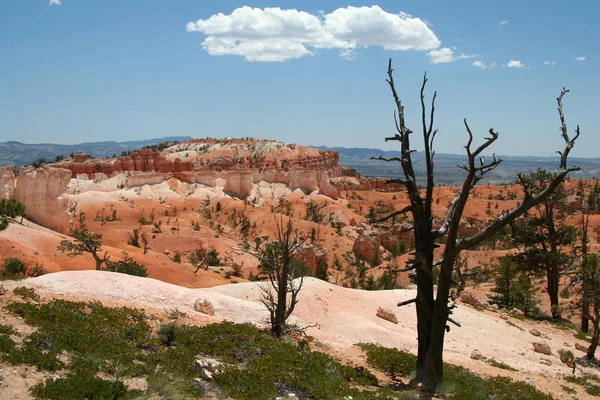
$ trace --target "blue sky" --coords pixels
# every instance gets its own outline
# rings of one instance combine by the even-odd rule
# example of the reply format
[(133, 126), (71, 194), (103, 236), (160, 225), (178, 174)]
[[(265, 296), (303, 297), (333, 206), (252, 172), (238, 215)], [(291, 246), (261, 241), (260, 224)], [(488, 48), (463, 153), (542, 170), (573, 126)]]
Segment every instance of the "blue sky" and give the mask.
[[(106, 140), (132, 140), (173, 135), (270, 138), (299, 144), (394, 149), (382, 139), (393, 132), (393, 104), (386, 81), (387, 58), (393, 57), (397, 86), (406, 107), (408, 127), (420, 128), (419, 90), (423, 73), (427, 70), (429, 95), (438, 90), (436, 125), (439, 130), (436, 147), (438, 153), (462, 153), (466, 135), (461, 119), (467, 118), (480, 141), (491, 126), (501, 134), (493, 149), (497, 154), (550, 156), (563, 147), (555, 101), (563, 85), (572, 91), (563, 99), (570, 132), (579, 123), (582, 135), (571, 155), (581, 157), (598, 157), (599, 102), (598, 51), (600, 1), (587, 0), (426, 1), (284, 1), (174, 0), (51, 0), (0, 0), (0, 141), (72, 143)], [(415, 136), (416, 149), (423, 149)]]

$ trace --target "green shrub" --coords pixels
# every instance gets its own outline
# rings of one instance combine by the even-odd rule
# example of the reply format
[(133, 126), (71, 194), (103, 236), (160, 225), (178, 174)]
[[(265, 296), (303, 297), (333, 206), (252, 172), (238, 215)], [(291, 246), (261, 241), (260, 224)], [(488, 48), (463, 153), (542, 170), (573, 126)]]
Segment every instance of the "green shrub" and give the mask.
[(182, 259), (181, 257), (181, 253), (177, 250), (176, 250), (171, 258), (172, 261), (176, 263), (181, 263)]
[(514, 368), (509, 365), (502, 362), (499, 362), (494, 359), (487, 359), (486, 362), (491, 365), (497, 368), (498, 368), (511, 371), (516, 371), (518, 370)]
[[(535, 387), (522, 382), (513, 381), (509, 378), (501, 377), (496, 377), (485, 379), (470, 371), (465, 368), (448, 364), (444, 364), (443, 370), (444, 380), (438, 385), (437, 392), (448, 399), (465, 400), (485, 400), (489, 399), (504, 400), (524, 399), (533, 400), (552, 400), (551, 396), (538, 391)], [(416, 356), (400, 350), (387, 348), (373, 344), (360, 344), (359, 346), (366, 352), (368, 364), (391, 375), (400, 374), (404, 376), (410, 376), (416, 367)]]
[(56, 371), (60, 369), (64, 366), (56, 357), (57, 353), (53, 351), (49, 352), (45, 352), (45, 349), (37, 348), (34, 345), (28, 344), (24, 347), (20, 348), (15, 347), (1, 358), (7, 362), (14, 365), (26, 364), (35, 366), (39, 370)]
[(0, 334), (4, 334), (8, 335), (14, 333), (14, 331), (13, 326), (0, 324)]
[(121, 381), (110, 381), (87, 375), (69, 374), (66, 378), (52, 379), (48, 379), (43, 383), (38, 384), (31, 389), (32, 395), (38, 399), (68, 400), (73, 399), (109, 399), (114, 400), (123, 398), (127, 392), (126, 386)]
[(392, 376), (398, 374), (405, 376), (411, 375), (416, 370), (416, 356), (401, 350), (387, 348), (373, 344), (359, 344), (359, 347), (365, 351), (367, 355), (367, 360), (368, 364)]
[(124, 260), (114, 262), (110, 261), (106, 261), (106, 271), (115, 272), (136, 276), (145, 277), (147, 276), (147, 270), (145, 266), (140, 264), (135, 261), (124, 252)]
[(41, 299), (40, 298), (33, 288), (22, 287), (18, 287), (14, 289), (13, 288), (13, 293), (22, 297), (24, 300), (29, 299), (33, 300), (37, 302)]
[(21, 276), (25, 275), (27, 268), (21, 260), (17, 258), (8, 258), (4, 260), (2, 275), (5, 276)]
[(175, 344), (175, 340), (177, 335), (177, 327), (175, 323), (169, 323), (161, 326), (158, 332), (158, 337), (161, 343), (166, 346), (171, 346)]
[[(26, 323), (36, 326), (37, 330), (26, 338), (23, 351), (29, 351), (38, 349), (51, 355), (66, 351), (72, 355), (73, 362), (81, 372), (92, 374), (102, 371), (113, 374), (117, 366), (122, 373), (136, 371), (143, 373), (144, 364), (138, 363), (145, 359), (142, 349), (152, 347), (151, 330), (142, 312), (125, 308), (107, 308), (98, 303), (86, 303), (55, 300), (47, 304), (13, 303), (5, 307), (10, 311), (23, 317)], [(77, 359), (89, 361), (76, 363)], [(91, 360), (99, 360), (96, 362), (88, 362)]]

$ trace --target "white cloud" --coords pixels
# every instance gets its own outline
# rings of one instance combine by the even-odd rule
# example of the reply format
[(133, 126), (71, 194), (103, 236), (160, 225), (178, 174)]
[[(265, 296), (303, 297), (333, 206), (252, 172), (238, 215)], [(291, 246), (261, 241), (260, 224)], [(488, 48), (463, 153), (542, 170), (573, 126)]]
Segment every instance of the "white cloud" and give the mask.
[(342, 50), (341, 50), (339, 56), (347, 60), (351, 61), (355, 60), (358, 56), (356, 52), (351, 49), (344, 49)]
[(500, 22), (499, 25), (501, 27), (509, 23), (509, 21), (508, 20), (504, 20)]
[(461, 59), (465, 59), (477, 57), (477, 55), (469, 55), (463, 54), (456, 56), (453, 50), (449, 48), (443, 48), (434, 50), (427, 52), (431, 59), (431, 62), (435, 64), (452, 62)]
[[(387, 50), (412, 50), (425, 51), (437, 49), (441, 43), (434, 33), (424, 21), (404, 13), (395, 14), (387, 13), (378, 6), (340, 8), (328, 14), (322, 13), (315, 15), (294, 9), (266, 8), (262, 9), (245, 6), (235, 10), (229, 15), (219, 13), (186, 25), (187, 32), (202, 32), (206, 37), (202, 46), (211, 55), (239, 55), (250, 61), (282, 61), (314, 54), (315, 49), (341, 49), (341, 57), (356, 56), (355, 52), (344, 52), (358, 47), (379, 46)], [(453, 59), (465, 58), (460, 56)]]
[(61, 0), (49, 0), (49, 5), (61, 5)]
[(552, 61), (544, 61), (543, 64), (546, 65), (552, 65), (552, 66), (556, 65), (556, 62)]
[(578, 61), (585, 61), (586, 59), (586, 57), (582, 56), (578, 57), (576, 57), (575, 60)]
[(477, 60), (472, 63), (473, 64), (471, 65), (484, 70), (490, 68), (494, 68), (496, 65), (495, 61), (490, 64), (487, 64), (481, 61)]
[(518, 60), (511, 60), (506, 64), (502, 66), (504, 66), (510, 68), (520, 68), (524, 67), (524, 63), (523, 65), (522, 62)]

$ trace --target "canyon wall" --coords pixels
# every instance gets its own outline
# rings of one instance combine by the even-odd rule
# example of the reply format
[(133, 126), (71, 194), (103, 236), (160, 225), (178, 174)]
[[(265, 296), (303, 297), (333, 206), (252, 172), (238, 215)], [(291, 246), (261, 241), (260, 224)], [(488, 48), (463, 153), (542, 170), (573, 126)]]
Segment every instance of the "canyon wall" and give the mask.
[[(269, 141), (242, 141), (214, 140), (209, 143), (193, 141), (160, 153), (146, 148), (127, 156), (97, 160), (81, 154), (54, 164), (48, 164), (40, 168), (26, 167), (20, 168), (16, 177), (12, 168), (0, 168), (0, 196), (17, 199), (27, 205), (26, 216), (33, 221), (59, 232), (67, 233), (77, 213), (77, 206), (66, 192), (70, 183), (92, 180), (102, 181), (108, 178), (120, 176), (115, 183), (115, 190), (122, 187), (128, 188), (157, 184), (174, 177), (184, 182), (201, 184), (211, 187), (220, 186), (229, 195), (244, 199), (251, 195), (254, 185), (263, 182), (286, 184), (291, 190), (299, 189), (309, 192), (317, 190), (330, 197), (337, 198), (337, 189), (329, 183), (329, 178), (343, 175), (343, 170), (338, 164), (338, 153)], [(202, 152), (209, 145), (215, 148), (210, 152)]]
[(0, 170), (0, 199), (8, 199), (13, 197), (13, 195), (16, 183), (16, 180), (14, 167), (2, 167)]
[(28, 219), (54, 230), (65, 233), (69, 231), (70, 210), (69, 201), (66, 197), (62, 196), (66, 191), (71, 177), (71, 171), (60, 168), (55, 168), (51, 166), (45, 166), (40, 168), (26, 167), (19, 168), (18, 174), (14, 191), (13, 196), (16, 200), (23, 202), (26, 206), (26, 215)]

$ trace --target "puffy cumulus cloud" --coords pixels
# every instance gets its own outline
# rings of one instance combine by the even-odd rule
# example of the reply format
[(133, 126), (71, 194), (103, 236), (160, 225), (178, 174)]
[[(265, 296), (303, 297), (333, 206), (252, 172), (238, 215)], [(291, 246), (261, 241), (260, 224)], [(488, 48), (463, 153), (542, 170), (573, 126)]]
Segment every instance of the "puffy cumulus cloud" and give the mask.
[(556, 62), (552, 61), (544, 61), (543, 64), (546, 65), (552, 65), (552, 66), (556, 65)]
[(440, 48), (442, 49), (431, 50), (428, 54), (431, 60), (431, 62), (435, 64), (452, 62), (460, 59), (464, 59), (477, 57), (477, 55), (469, 55), (463, 54), (459, 55), (455, 55), (453, 49), (449, 48)]
[(49, 0), (49, 5), (61, 5), (61, 0)]
[(524, 67), (524, 64), (519, 60), (510, 60), (507, 64), (503, 65), (506, 67), (511, 68), (520, 68)]
[(186, 26), (187, 32), (202, 32), (206, 37), (202, 46), (210, 55), (239, 55), (250, 61), (282, 61), (310, 55), (319, 49), (341, 49), (340, 56), (347, 58), (355, 58), (356, 54), (353, 50), (358, 47), (379, 46), (387, 50), (414, 50), (425, 51), (437, 49), (440, 45), (440, 41), (424, 21), (404, 13), (392, 14), (384, 11), (379, 6), (339, 8), (328, 14), (321, 12), (316, 15), (294, 9), (266, 8), (262, 9), (244, 6), (227, 15), (221, 13), (193, 22), (189, 22)]
[(485, 70), (485, 69), (492, 68), (496, 66), (496, 63), (494, 62), (490, 63), (492, 64), (487, 64), (481, 61), (477, 60), (472, 63), (472, 66)]
[(585, 61), (586, 59), (586, 57), (582, 56), (578, 57), (576, 57), (575, 60), (578, 61)]

